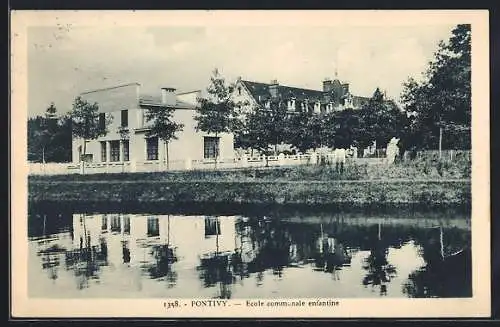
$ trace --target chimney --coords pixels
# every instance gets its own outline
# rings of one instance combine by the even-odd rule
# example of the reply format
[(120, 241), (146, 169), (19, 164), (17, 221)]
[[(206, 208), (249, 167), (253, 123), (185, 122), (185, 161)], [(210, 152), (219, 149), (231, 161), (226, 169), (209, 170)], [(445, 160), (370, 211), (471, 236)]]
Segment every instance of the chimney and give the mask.
[(323, 81), (323, 92), (330, 92), (333, 88), (333, 84), (331, 79), (327, 78)]
[(172, 106), (176, 104), (176, 99), (175, 88), (162, 88), (161, 91), (161, 103), (164, 105)]
[(276, 98), (278, 95), (278, 90), (279, 84), (277, 80), (272, 80), (269, 86), (269, 91), (272, 98)]
[(342, 86), (343, 91), (343, 95), (347, 95), (345, 94), (349, 93), (349, 83), (343, 83)]

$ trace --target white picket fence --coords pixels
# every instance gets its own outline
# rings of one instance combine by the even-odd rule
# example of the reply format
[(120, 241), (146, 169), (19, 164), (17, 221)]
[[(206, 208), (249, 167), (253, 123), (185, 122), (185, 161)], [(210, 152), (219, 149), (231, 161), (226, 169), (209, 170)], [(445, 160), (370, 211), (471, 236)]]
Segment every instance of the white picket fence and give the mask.
[[(175, 171), (191, 170), (220, 169), (233, 169), (251, 167), (293, 166), (311, 163), (311, 155), (304, 154), (302, 155), (293, 155), (263, 156), (244, 158), (229, 158), (219, 159), (215, 166), (215, 159), (195, 160), (188, 159), (184, 160), (171, 160), (168, 164), (168, 168), (165, 162), (159, 160), (136, 162), (132, 161), (124, 162), (98, 163), (85, 163), (84, 170), (85, 174), (105, 173), (144, 172)], [(50, 175), (73, 174), (78, 174), (82, 172), (81, 164), (67, 163), (29, 163), (29, 175)]]

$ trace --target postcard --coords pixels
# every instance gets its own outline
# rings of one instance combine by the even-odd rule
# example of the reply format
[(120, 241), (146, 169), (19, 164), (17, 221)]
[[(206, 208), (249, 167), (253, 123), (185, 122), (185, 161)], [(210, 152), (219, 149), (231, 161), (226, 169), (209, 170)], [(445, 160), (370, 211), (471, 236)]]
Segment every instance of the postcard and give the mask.
[(487, 10), (216, 11), (13, 11), (11, 18), (11, 188), (10, 247), (12, 318), (96, 318), (100, 317), (199, 318), (366, 318), (489, 317), (490, 308), (489, 45), (488, 14)]

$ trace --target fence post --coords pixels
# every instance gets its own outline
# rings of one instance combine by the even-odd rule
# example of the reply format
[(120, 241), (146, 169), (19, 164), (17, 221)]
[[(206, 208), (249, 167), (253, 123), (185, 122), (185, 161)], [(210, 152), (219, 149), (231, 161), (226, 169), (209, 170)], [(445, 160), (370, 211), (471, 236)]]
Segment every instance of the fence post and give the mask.
[(240, 163), (242, 167), (247, 167), (248, 165), (248, 159), (246, 153), (243, 153), (243, 154), (240, 159)]
[(316, 165), (317, 163), (317, 154), (316, 152), (312, 152), (310, 156), (310, 161), (311, 165)]
[(186, 158), (185, 161), (185, 169), (187, 170), (191, 170), (192, 168), (192, 162), (191, 158)]
[(281, 152), (278, 156), (278, 160), (279, 166), (283, 166), (285, 164), (285, 160), (283, 152), (282, 154)]

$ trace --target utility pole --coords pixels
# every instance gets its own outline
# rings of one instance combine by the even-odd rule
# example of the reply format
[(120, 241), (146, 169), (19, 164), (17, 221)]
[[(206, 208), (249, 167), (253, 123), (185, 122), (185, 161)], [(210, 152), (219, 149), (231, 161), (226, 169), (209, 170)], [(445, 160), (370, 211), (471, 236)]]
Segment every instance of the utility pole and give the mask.
[(440, 123), (439, 136), (439, 159), (441, 159), (442, 155), (442, 144), (443, 132), (443, 128), (441, 124)]

